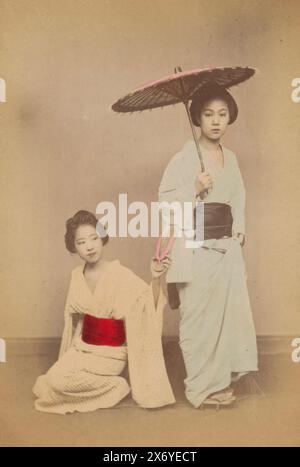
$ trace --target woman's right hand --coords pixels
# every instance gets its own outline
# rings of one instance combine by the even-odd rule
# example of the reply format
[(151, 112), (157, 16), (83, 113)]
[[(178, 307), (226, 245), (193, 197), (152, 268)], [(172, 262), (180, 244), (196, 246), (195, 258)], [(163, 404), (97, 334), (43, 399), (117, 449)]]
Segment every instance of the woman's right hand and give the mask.
[(197, 194), (197, 195), (201, 195), (202, 194), (206, 191), (212, 188), (212, 179), (209, 173), (205, 171), (203, 172), (199, 172), (196, 178), (195, 182), (195, 186)]
[(151, 261), (151, 271), (152, 277), (155, 281), (155, 279), (160, 279), (167, 271), (170, 268), (171, 264), (171, 260), (169, 256), (165, 256), (160, 262), (157, 258), (153, 257)]

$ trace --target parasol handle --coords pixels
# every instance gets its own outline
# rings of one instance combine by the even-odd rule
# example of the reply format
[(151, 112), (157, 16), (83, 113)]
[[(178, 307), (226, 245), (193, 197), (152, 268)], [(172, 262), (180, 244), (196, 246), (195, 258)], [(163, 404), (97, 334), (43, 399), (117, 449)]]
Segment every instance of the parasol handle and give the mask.
[(201, 152), (198, 139), (197, 136), (192, 120), (190, 113), (189, 106), (187, 102), (184, 102), (184, 103), (186, 109), (190, 124), (191, 128), (198, 154), (202, 172), (206, 171), (205, 170), (205, 168)]
[[(202, 172), (205, 171), (205, 168), (200, 148), (196, 132), (192, 120), (190, 113), (188, 102), (188, 99), (184, 101), (183, 102), (185, 106), (188, 117), (192, 132), (194, 140), (198, 154)], [(182, 68), (180, 66), (178, 66), (174, 68), (174, 74), (182, 72)], [(180, 83), (182, 88), (183, 94), (185, 93), (184, 86), (182, 81), (180, 78)]]
[[(205, 167), (201, 152), (198, 139), (197, 136), (194, 125), (193, 124), (189, 109), (188, 103), (186, 102), (184, 102), (185, 107), (188, 115), (189, 120), (193, 135), (195, 144), (197, 149), (198, 154), (201, 167), (201, 171), (203, 172), (205, 171)], [(211, 189), (206, 189), (203, 194), (204, 198), (205, 197), (209, 194), (210, 190)]]

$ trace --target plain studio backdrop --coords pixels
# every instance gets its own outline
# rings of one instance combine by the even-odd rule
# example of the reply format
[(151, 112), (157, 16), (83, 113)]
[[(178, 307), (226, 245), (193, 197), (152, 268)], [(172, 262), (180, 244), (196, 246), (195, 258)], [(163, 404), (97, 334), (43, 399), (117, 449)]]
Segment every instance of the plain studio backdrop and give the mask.
[[(100, 201), (118, 201), (118, 193), (128, 193), (128, 201), (156, 201), (159, 182), (169, 159), (192, 137), (183, 105), (123, 116), (108, 111), (109, 105), (139, 85), (171, 74), (177, 65), (186, 70), (208, 66), (255, 66), (261, 71), (248, 81), (230, 90), (239, 104), (239, 118), (229, 129), (223, 142), (237, 154), (247, 191), (247, 235), (244, 249), (249, 289), (257, 335), (294, 335), (300, 333), (299, 292), (299, 222), (298, 207), (299, 193), (300, 104), (291, 101), (292, 80), (299, 76), (300, 3), (296, 0), (222, 1), (210, 0), (116, 0), (112, 1), (80, 0), (1, 0), (0, 5), (0, 77), (6, 80), (8, 101), (0, 106), (1, 156), (1, 337), (54, 337), (62, 334), (64, 304), (71, 270), (80, 262), (66, 251), (64, 244), (65, 221), (79, 209), (94, 211)], [(108, 260), (116, 258), (150, 282), (149, 262), (154, 251), (155, 239), (112, 239), (105, 249)], [(178, 311), (165, 310), (165, 335), (176, 335), (178, 331)]]

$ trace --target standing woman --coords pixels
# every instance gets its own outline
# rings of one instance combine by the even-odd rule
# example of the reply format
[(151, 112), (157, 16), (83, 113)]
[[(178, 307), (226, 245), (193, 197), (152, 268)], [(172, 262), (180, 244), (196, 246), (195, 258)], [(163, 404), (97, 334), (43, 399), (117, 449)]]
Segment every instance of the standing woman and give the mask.
[(213, 82), (203, 86), (191, 103), (190, 110), (193, 124), (201, 128), (199, 143), (206, 171), (201, 172), (198, 155), (193, 141), (188, 141), (180, 151), (170, 161), (164, 173), (159, 190), (159, 201), (192, 202), (195, 208), (197, 201), (204, 202), (204, 241), (188, 245), (183, 226), (181, 238), (176, 237), (171, 252), (172, 264), (166, 275), (167, 284), (176, 284), (180, 302), (180, 318), (179, 341), (186, 369), (185, 388), (186, 397), (195, 408), (203, 404), (220, 405), (228, 405), (236, 400), (230, 384), (247, 373), (257, 370), (257, 355), (256, 338), (247, 288), (247, 279), (241, 247), (245, 241), (245, 189), (235, 154), (221, 144), (221, 140), (227, 129), (237, 118), (238, 110), (236, 102), (228, 91)]

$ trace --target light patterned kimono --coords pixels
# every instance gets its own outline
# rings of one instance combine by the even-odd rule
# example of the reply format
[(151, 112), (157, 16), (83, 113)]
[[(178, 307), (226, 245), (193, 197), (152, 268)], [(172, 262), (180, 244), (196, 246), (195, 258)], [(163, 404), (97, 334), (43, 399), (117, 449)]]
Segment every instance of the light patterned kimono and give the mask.
[[(179, 341), (186, 368), (185, 390), (187, 399), (197, 408), (209, 394), (226, 388), (230, 383), (248, 372), (257, 370), (257, 357), (256, 338), (247, 288), (245, 266), (240, 243), (237, 239), (225, 237), (218, 239), (208, 239), (195, 245), (191, 248), (187, 248), (185, 233), (191, 227), (188, 223), (182, 230), (182, 237), (175, 238), (171, 254), (172, 263), (167, 273), (166, 279), (168, 283), (176, 283), (180, 301), (180, 318)], [(213, 187), (204, 201), (230, 204), (233, 218), (233, 232), (245, 233), (245, 192), (244, 185), (235, 154), (221, 145), (224, 158), (224, 168), (217, 167), (211, 160), (206, 150), (200, 145), (206, 171), (210, 173), (213, 181)], [(188, 141), (180, 151), (170, 161), (164, 173), (159, 189), (159, 201), (178, 202), (183, 206), (184, 202), (196, 203), (195, 180), (200, 168), (199, 158), (193, 141)]]
[[(64, 312), (65, 323), (58, 360), (45, 375), (39, 376), (32, 391), (37, 397), (35, 408), (40, 411), (63, 414), (76, 411), (85, 412), (114, 406), (131, 391), (133, 399), (143, 408), (154, 408), (174, 403), (175, 399), (166, 372), (161, 341), (162, 327), (162, 315), (166, 300), (161, 290), (156, 308), (153, 299), (152, 286), (147, 284), (127, 268), (116, 260), (109, 263), (99, 279), (95, 291), (91, 292), (85, 280), (82, 265), (73, 270)], [(84, 342), (81, 337), (84, 313), (100, 318), (124, 319), (126, 333), (126, 343), (122, 346), (91, 345)], [(125, 378), (120, 375), (128, 362), (130, 386)]]

